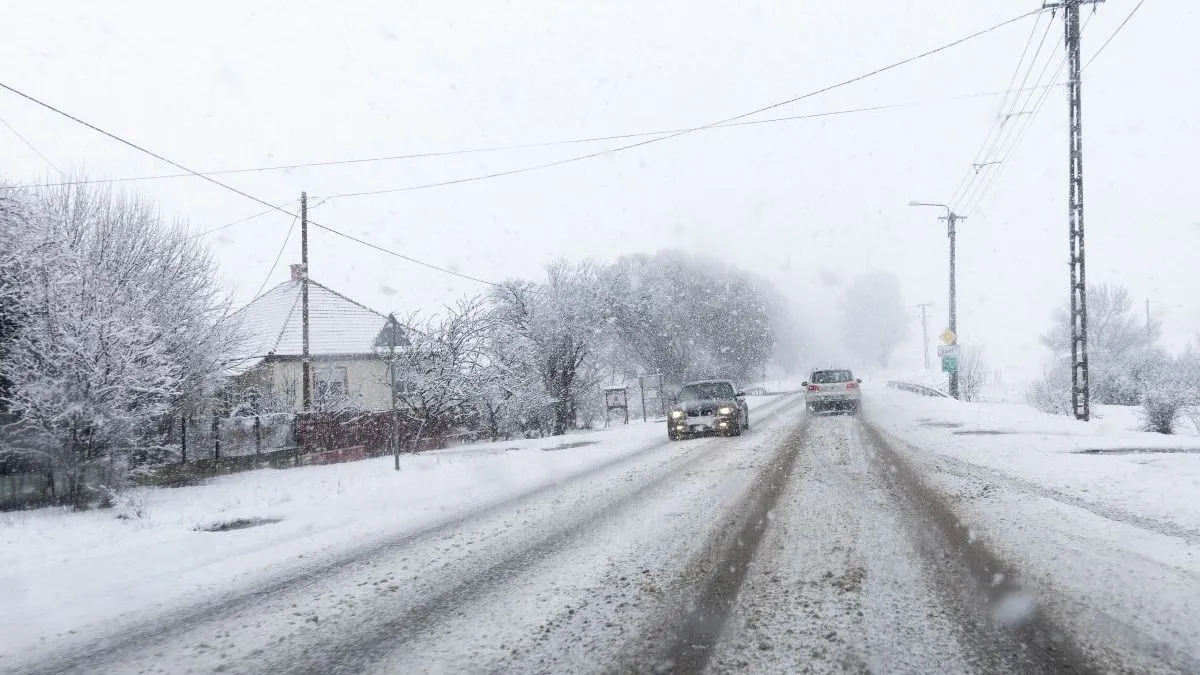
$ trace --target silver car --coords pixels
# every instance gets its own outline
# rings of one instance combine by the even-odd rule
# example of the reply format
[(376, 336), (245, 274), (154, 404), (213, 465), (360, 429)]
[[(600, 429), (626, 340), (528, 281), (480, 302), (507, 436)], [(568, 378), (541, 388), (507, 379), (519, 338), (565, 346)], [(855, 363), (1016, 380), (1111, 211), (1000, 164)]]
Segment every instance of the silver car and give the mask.
[(808, 380), (803, 383), (808, 411), (813, 413), (835, 411), (856, 414), (860, 411), (862, 397), (860, 385), (862, 380), (854, 377), (852, 371), (847, 369), (812, 370)]

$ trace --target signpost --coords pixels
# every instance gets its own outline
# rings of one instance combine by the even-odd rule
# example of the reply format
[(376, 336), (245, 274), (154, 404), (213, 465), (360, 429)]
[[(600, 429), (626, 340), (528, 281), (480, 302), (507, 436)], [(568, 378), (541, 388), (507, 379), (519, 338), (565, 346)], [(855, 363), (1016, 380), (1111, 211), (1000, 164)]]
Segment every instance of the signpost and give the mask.
[(944, 344), (938, 346), (938, 353), (942, 361), (942, 371), (949, 374), (952, 379), (952, 389), (957, 390), (953, 378), (958, 374), (958, 361), (960, 353), (960, 348), (956, 341), (958, 336), (948, 327), (940, 336)]
[(625, 386), (611, 386), (604, 389), (606, 405), (606, 410), (605, 425), (608, 425), (613, 410), (618, 410), (623, 412), (624, 420), (624, 425), (629, 423), (628, 411), (627, 392)]

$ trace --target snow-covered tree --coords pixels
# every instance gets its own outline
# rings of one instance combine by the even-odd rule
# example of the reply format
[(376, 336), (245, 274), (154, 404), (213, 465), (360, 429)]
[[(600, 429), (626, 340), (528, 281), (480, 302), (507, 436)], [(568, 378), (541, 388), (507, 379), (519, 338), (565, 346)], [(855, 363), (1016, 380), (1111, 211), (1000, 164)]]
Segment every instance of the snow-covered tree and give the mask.
[(704, 377), (726, 377), (741, 381), (759, 377), (774, 348), (776, 329), (787, 317), (770, 284), (719, 261), (672, 251), (663, 251), (653, 255), (640, 254), (624, 256), (606, 270), (606, 313), (611, 321), (616, 347), (615, 354), (633, 368), (630, 374), (661, 373), (668, 382), (676, 383)]
[(843, 317), (842, 326), (845, 345), (860, 358), (873, 361), (882, 367), (887, 367), (893, 352), (906, 339), (911, 327), (911, 322), (900, 292), (899, 280), (894, 274), (878, 272), (856, 277), (849, 285), (843, 303)]
[(598, 267), (590, 262), (575, 264), (559, 261), (548, 266), (546, 281), (540, 284), (520, 281), (508, 281), (492, 294), (496, 319), (527, 354), (528, 362), (538, 374), (553, 411), (552, 433), (558, 435), (575, 426), (584, 392), (597, 385), (594, 376), (598, 371), (590, 361), (604, 338), (607, 322), (603, 300), (607, 294)]
[(390, 352), (379, 352), (385, 359), (394, 358), (395, 390), (399, 410), (417, 424), (423, 436), (444, 432), (467, 421), (471, 414), (471, 403), (478, 389), (477, 375), (487, 361), (483, 351), (487, 330), (486, 307), (480, 298), (467, 298), (447, 307), (441, 315), (424, 319), (414, 316), (405, 321), (406, 345), (391, 356)]
[(484, 362), (471, 375), (471, 403), (476, 417), (475, 424), (493, 440), (515, 436), (550, 433), (550, 400), (542, 383), (536, 365), (523, 348), (524, 340), (513, 332), (512, 326), (498, 320), (493, 311), (489, 315), (483, 346)]
[(214, 265), (204, 247), (179, 224), (165, 225), (147, 202), (80, 185), (20, 194), (28, 215), (21, 228), (0, 233), (7, 245), (2, 263), (9, 301), (19, 318), (0, 359), (0, 376), (9, 382), (3, 401), (16, 420), (6, 427), (5, 452), (41, 457), (66, 479), (70, 500), (82, 507), (97, 476), (110, 482), (131, 450), (154, 441), (155, 419), (211, 389), (232, 334), (223, 320), (227, 307), (219, 296)]
[[(1152, 383), (1148, 378), (1168, 356), (1157, 344), (1162, 331), (1157, 322), (1146, 323), (1134, 310), (1132, 298), (1127, 288), (1098, 284), (1088, 286), (1088, 352), (1090, 389), (1093, 402), (1100, 404), (1135, 405), (1139, 403), (1147, 386)], [(1042, 344), (1052, 352), (1050, 369), (1066, 370), (1057, 376), (1057, 383), (1067, 382), (1066, 395), (1069, 399), (1071, 339), (1071, 325), (1068, 302), (1055, 311), (1051, 329), (1041, 337)]]

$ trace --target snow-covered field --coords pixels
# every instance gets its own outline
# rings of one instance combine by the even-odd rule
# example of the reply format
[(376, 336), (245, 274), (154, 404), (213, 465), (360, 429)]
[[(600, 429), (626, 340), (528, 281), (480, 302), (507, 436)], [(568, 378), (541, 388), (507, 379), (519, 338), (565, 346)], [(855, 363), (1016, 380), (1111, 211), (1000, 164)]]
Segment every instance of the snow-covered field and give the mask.
[[(398, 473), (388, 457), (347, 464), (243, 473), (187, 488), (135, 490), (113, 510), (75, 513), (54, 509), (0, 515), (0, 672), (122, 672), (173, 668), (238, 672), (589, 672), (633, 664), (659, 664), (665, 645), (674, 658), (695, 653), (689, 630), (711, 631), (703, 646), (709, 672), (843, 672), (847, 669), (877, 672), (1018, 672), (1075, 663), (1076, 646), (1103, 664), (1147, 671), (1200, 673), (1200, 438), (1141, 433), (1130, 411), (1104, 408), (1093, 424), (1044, 415), (1022, 405), (974, 404), (916, 396), (867, 382), (864, 417), (806, 417), (798, 396), (752, 399), (754, 428), (746, 437), (667, 443), (661, 423), (624, 425), (557, 438), (474, 445), (404, 457)], [(988, 624), (996, 583), (1035, 600), (1021, 612), (1038, 631), (1068, 631), (1065, 651)], [(254, 527), (210, 533), (209, 526), (256, 520)], [(707, 629), (712, 617), (692, 609), (712, 606), (725, 628)], [(941, 495), (941, 506), (923, 503), (924, 483)], [(995, 555), (982, 576), (970, 565)]]
[[(667, 441), (663, 423), (621, 425), (561, 437), (479, 444), (401, 457), (401, 471), (394, 470), (391, 456), (349, 463), (282, 470), (266, 469), (217, 478), (197, 487), (133, 489), (115, 509), (75, 513), (56, 508), (0, 514), (0, 596), (5, 602), (0, 617), (0, 669), (8, 655), (126, 621), (220, 595), (229, 595), (275, 576), (322, 564), (407, 533), (421, 531), (596, 469), (637, 461), (644, 452)], [(268, 522), (244, 529), (210, 533), (205, 528), (244, 520)], [(749, 398), (752, 411), (770, 410), (776, 397)]]
[(931, 485), (947, 496), (965, 527), (1014, 568), (1033, 589), (1042, 589), (1046, 609), (1099, 654), (1111, 649), (1144, 656), (1145, 673), (1168, 664), (1174, 672), (1194, 672), (1200, 665), (1200, 478), (1200, 439), (1193, 435), (1171, 436), (1136, 431), (1137, 419), (1126, 409), (1101, 408), (1090, 424), (1044, 414), (1020, 404), (973, 404), (873, 389), (866, 419), (898, 443)]

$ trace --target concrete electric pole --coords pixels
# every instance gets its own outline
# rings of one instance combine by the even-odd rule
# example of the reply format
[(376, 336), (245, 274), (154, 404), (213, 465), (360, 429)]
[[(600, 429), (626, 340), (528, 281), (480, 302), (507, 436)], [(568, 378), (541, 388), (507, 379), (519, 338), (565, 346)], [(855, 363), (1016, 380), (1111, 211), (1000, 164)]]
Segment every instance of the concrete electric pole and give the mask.
[(1073, 412), (1077, 420), (1090, 420), (1090, 395), (1087, 338), (1087, 309), (1083, 193), (1081, 62), (1081, 41), (1080, 6), (1086, 4), (1094, 5), (1104, 0), (1062, 0), (1043, 5), (1054, 10), (1062, 9), (1065, 29), (1064, 43), (1066, 48), (1068, 63), (1069, 145), (1069, 243), (1071, 342), (1071, 395)]
[(925, 370), (930, 370), (930, 365), (928, 331), (927, 309), (934, 303), (922, 303), (917, 305), (921, 310), (922, 340), (922, 347), (924, 366)]

